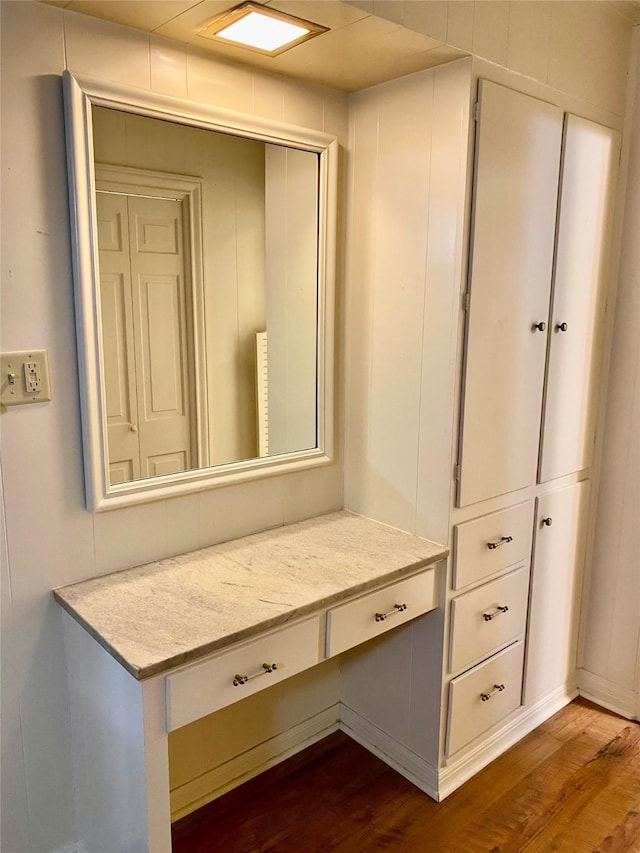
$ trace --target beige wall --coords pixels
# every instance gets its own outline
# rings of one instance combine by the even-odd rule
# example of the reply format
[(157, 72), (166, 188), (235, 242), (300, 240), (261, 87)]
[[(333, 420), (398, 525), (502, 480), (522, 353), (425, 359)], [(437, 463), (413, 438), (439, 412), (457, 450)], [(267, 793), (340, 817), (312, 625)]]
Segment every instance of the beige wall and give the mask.
[[(51, 588), (335, 509), (342, 505), (341, 464), (92, 516), (84, 507), (84, 496), (62, 102), (61, 74), (66, 66), (78, 73), (335, 133), (345, 145), (347, 133), (347, 96), (325, 88), (299, 83), (217, 61), (190, 48), (116, 25), (27, 0), (2, 3), (2, 350), (36, 347), (48, 349), (53, 391), (51, 403), (15, 408), (1, 414), (5, 524), (2, 528), (2, 842), (2, 851), (54, 851), (73, 845), (76, 834), (70, 752), (71, 731), (60, 613), (51, 595)], [(308, 717), (332, 701), (338, 679), (325, 673), (317, 690), (307, 689), (289, 705), (284, 696), (275, 694), (259, 731), (239, 727), (233, 743), (245, 750), (266, 735)]]
[(619, 115), (624, 114), (631, 24), (640, 22), (640, 13), (631, 9), (630, 4), (602, 0), (595, 2), (576, 0), (481, 0), (474, 2), (463, 0), (420, 2), (413, 0), (345, 0), (350, 4), (424, 34), (490, 62), (596, 106), (606, 108)]
[(634, 59), (631, 70), (630, 105), (625, 155), (629, 157), (629, 168), (625, 196), (625, 213), (603, 445), (602, 470), (595, 531), (594, 552), (583, 630), (582, 664), (587, 674), (585, 683), (592, 695), (606, 698), (613, 706), (640, 717), (640, 527), (638, 523), (640, 516), (640, 248), (638, 242), (640, 227), (640, 28), (636, 28)]

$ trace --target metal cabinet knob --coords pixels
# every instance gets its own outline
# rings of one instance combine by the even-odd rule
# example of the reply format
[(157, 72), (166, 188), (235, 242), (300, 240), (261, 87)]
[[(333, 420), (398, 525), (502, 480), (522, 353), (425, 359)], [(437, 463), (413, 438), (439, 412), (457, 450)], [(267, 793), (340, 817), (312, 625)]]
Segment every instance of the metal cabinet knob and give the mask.
[(135, 433), (139, 430), (138, 429), (137, 425), (132, 423), (131, 425), (130, 423), (130, 431), (134, 433)]
[(541, 322), (535, 323), (533, 325), (532, 330), (537, 330), (543, 332), (546, 330), (546, 323), (542, 321)]
[(552, 526), (553, 521), (551, 517), (547, 517), (542, 519), (542, 524), (548, 527)]
[(568, 325), (565, 321), (561, 323), (557, 323), (555, 327), (556, 331), (560, 331), (564, 332), (568, 330)]

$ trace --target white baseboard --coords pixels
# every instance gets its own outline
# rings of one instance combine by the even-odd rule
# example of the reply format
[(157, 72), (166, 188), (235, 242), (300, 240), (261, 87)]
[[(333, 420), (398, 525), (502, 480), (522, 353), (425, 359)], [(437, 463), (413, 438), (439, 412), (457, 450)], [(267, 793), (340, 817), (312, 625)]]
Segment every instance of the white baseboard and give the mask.
[(633, 690), (622, 687), (584, 669), (579, 669), (578, 676), (579, 692), (581, 696), (619, 715), (632, 720), (638, 719), (638, 711), (640, 703), (637, 693)]
[(297, 725), (244, 752), (219, 766), (171, 791), (172, 811), (171, 820), (175, 821), (217, 798), (223, 794), (325, 737), (339, 728), (339, 704), (335, 704)]
[(382, 760), (434, 799), (438, 800), (438, 769), (385, 733), (369, 721), (342, 703), (340, 709), (340, 729)]
[(579, 695), (577, 690), (562, 687), (529, 709), (518, 714), (507, 724), (459, 758), (450, 759), (441, 771), (383, 732), (367, 720), (344, 705), (340, 706), (340, 728), (363, 746), (376, 755), (435, 800), (441, 801), (531, 731)]
[(467, 752), (460, 758), (449, 759), (445, 767), (441, 770), (439, 778), (439, 799), (442, 800), (542, 723), (578, 696), (578, 690), (563, 686), (547, 696), (528, 709), (520, 712), (505, 725), (483, 741), (475, 748)]

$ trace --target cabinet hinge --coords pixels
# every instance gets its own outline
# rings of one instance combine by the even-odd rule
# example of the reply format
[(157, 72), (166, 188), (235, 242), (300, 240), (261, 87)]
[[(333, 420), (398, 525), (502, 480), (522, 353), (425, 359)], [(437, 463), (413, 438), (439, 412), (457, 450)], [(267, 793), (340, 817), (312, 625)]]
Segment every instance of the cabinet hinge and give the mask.
[(481, 102), (477, 101), (474, 103), (473, 110), (473, 116), (474, 122), (478, 122), (480, 118), (480, 103)]
[(464, 311), (468, 311), (470, 306), (470, 292), (466, 291), (468, 292), (463, 293), (462, 302), (462, 307)]
[(454, 470), (454, 477), (455, 481), (460, 481), (461, 475), (461, 464), (456, 464)]

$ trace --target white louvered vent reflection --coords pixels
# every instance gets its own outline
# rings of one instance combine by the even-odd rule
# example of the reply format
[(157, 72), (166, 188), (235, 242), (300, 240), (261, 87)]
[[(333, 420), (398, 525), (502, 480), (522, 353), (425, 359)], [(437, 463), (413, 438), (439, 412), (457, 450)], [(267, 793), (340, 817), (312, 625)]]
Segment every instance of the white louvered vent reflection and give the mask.
[(267, 331), (256, 333), (256, 376), (257, 412), (258, 456), (264, 457), (269, 455), (269, 413), (268, 390), (268, 348)]

